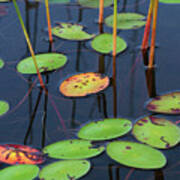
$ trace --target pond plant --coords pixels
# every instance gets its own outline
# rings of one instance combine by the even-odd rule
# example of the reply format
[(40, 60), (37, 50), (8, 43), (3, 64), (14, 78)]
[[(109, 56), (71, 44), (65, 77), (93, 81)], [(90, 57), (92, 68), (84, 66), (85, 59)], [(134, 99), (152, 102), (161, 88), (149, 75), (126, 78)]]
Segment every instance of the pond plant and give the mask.
[[(0, 172), (0, 179), (7, 180), (31, 180), (39, 178), (41, 180), (72, 180), (89, 177), (99, 161), (103, 164), (108, 163), (109, 173), (109, 179), (112, 180), (112, 164), (117, 167), (116, 172), (117, 179), (119, 179), (119, 167), (122, 168), (123, 176), (129, 168), (131, 168), (124, 180), (129, 179), (132, 172), (136, 170), (147, 173), (154, 171), (156, 180), (162, 180), (163, 168), (172, 169), (170, 159), (173, 153), (179, 153), (176, 146), (180, 143), (180, 133), (179, 120), (173, 122), (171, 115), (180, 115), (180, 90), (175, 90), (170, 92), (157, 95), (155, 88), (154, 75), (154, 61), (157, 19), (159, 0), (150, 0), (146, 22), (144, 15), (135, 12), (125, 12), (125, 7), (119, 14), (118, 5), (121, 3), (116, 0), (77, 0), (74, 8), (79, 8), (82, 10), (91, 9), (92, 15), (98, 8), (99, 16), (99, 33), (90, 32), (89, 27), (84, 24), (79, 22), (82, 17), (82, 11), (79, 12), (78, 22), (71, 22), (63, 20), (56, 22), (57, 26), (51, 27), (49, 3), (55, 4), (71, 4), (64, 6), (68, 7), (75, 3), (64, 0), (45, 0), (46, 20), (48, 28), (49, 46), (48, 52), (37, 53), (32, 44), (29, 30), (26, 28), (18, 6), (16, 0), (12, 0), (31, 56), (27, 55), (19, 60), (16, 66), (16, 71), (25, 82), (28, 82), (29, 88), (27, 93), (14, 109), (9, 104), (8, 100), (3, 96), (0, 101), (0, 119), (2, 120), (12, 113), (21, 105), (22, 105), (27, 97), (29, 101), (29, 122), (23, 144), (17, 143), (0, 143), (0, 161), (2, 165)], [(144, 58), (149, 52), (148, 61), (148, 67), (146, 70), (146, 76), (147, 88), (150, 99), (143, 103), (145, 112), (136, 104), (141, 111), (142, 116), (134, 118), (122, 118), (120, 112), (128, 102), (118, 104), (118, 99), (121, 93), (120, 73), (118, 65), (131, 44), (118, 35), (123, 31), (132, 31), (136, 32), (145, 26), (141, 49)], [(72, 48), (74, 44), (78, 44), (76, 61), (81, 57), (81, 46), (83, 46), (85, 52), (89, 52), (90, 64), (94, 64), (95, 60), (90, 55), (94, 53), (99, 55), (98, 71), (90, 68), (84, 69), (89, 65), (82, 61), (82, 68), (80, 63), (75, 64), (77, 68), (75, 73), (70, 67), (70, 73), (65, 73), (69, 65), (74, 63), (72, 60), (73, 56), (63, 52), (63, 46), (67, 50), (66, 43)], [(42, 140), (40, 149), (31, 147), (33, 139), (33, 132), (35, 128)], [(57, 95), (51, 92), (52, 82), (48, 82), (51, 74), (59, 82)], [(48, 107), (48, 101), (50, 101), (52, 108), (60, 121), (60, 123), (54, 124), (54, 112), (48, 117), (47, 112), (51, 107)], [(134, 76), (134, 67), (138, 69), (136, 65), (140, 66), (135, 60), (136, 56), (133, 56), (133, 62), (131, 73), (123, 72), (126, 77)], [(9, 65), (4, 59), (0, 59), (0, 73), (3, 73)], [(113, 6), (113, 14), (106, 17), (106, 12), (104, 8), (109, 6)], [(42, 111), (41, 124), (42, 133), (37, 123), (33, 120), (40, 115)], [(160, 0), (160, 2), (167, 4), (172, 3), (180, 3), (180, 0)], [(38, 108), (41, 104), (43, 92), (44, 96), (43, 110), (38, 112)], [(88, 104), (93, 100), (90, 98), (96, 98), (97, 100), (92, 109)], [(37, 93), (37, 98), (36, 102), (32, 101), (33, 92)], [(64, 114), (67, 118), (63, 119), (60, 113), (61, 108), (66, 112)], [(80, 116), (81, 122), (76, 121), (75, 110)], [(70, 112), (70, 106), (66, 107), (67, 102), (72, 102), (72, 112)], [(50, 140), (49, 133), (58, 134), (58, 136), (52, 135), (55, 140)], [(93, 111), (100, 116), (93, 118)], [(149, 45), (150, 30), (152, 30), (150, 46)], [(72, 122), (68, 122), (69, 114), (72, 114), (71, 117)], [(88, 119), (81, 116), (84, 111)], [(60, 41), (63, 43), (60, 46), (55, 43)], [(127, 83), (122, 83), (126, 90)], [(69, 8), (66, 12), (70, 18)], [(124, 8), (128, 2), (124, 0)], [(175, 166), (178, 166), (179, 162), (175, 161)], [(160, 172), (161, 177), (157, 176), (157, 172)], [(76, 107), (82, 103), (81, 108)], [(110, 98), (107, 104), (106, 98)], [(109, 115), (109, 109), (113, 109)], [(86, 111), (90, 110), (90, 116)], [(39, 80), (40, 85), (35, 83)], [(108, 12), (112, 12), (110, 7)], [(62, 103), (59, 107), (57, 103)], [(74, 131), (70, 135), (72, 128)], [(54, 74), (58, 74), (57, 78)], [(131, 100), (130, 104), (134, 104)], [(90, 179), (94, 179), (93, 175)], [(39, 4), (39, 1), (34, 3)]]

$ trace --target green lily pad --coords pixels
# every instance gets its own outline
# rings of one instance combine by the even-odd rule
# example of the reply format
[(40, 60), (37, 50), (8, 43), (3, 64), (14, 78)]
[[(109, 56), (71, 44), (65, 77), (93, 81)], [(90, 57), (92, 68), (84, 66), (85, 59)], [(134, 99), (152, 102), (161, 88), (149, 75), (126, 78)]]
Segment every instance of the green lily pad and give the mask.
[(0, 60), (0, 69), (3, 68), (4, 64), (4, 62), (1, 58)]
[(101, 146), (97, 148), (93, 147), (93, 146), (90, 141), (74, 139), (75, 140), (66, 140), (57, 142), (53, 144), (51, 144), (45, 147), (43, 150), (44, 153), (48, 153), (48, 156), (52, 158), (61, 159), (81, 159), (90, 158), (96, 156), (100, 154), (104, 151), (104, 146)]
[(71, 1), (69, 0), (49, 0), (48, 2), (51, 4), (60, 4), (69, 3)]
[(159, 0), (159, 2), (169, 4), (179, 4), (180, 2), (180, 0)]
[(9, 104), (5, 101), (0, 100), (0, 116), (6, 113), (9, 109)]
[[(136, 29), (141, 27), (145, 25), (146, 23), (146, 21), (144, 21), (145, 17), (145, 16), (140, 14), (134, 13), (120, 13), (118, 14), (117, 15), (117, 29)], [(113, 27), (113, 15), (109, 15), (111, 16), (108, 16), (105, 20), (106, 25), (112, 27)]]
[[(78, 0), (79, 4), (84, 7), (93, 8), (99, 8), (99, 0)], [(104, 7), (107, 7), (113, 4), (113, 1), (111, 0), (104, 0)]]
[(172, 92), (158, 96), (154, 98), (147, 103), (146, 108), (150, 111), (157, 112), (157, 113), (174, 114), (180, 114), (180, 92), (176, 91), (177, 92)]
[(1, 170), (0, 171), (0, 179), (5, 180), (31, 180), (35, 178), (38, 174), (39, 170), (38, 166), (34, 165), (12, 165), (14, 166), (10, 166)]
[(90, 162), (89, 162), (86, 160), (63, 160), (65, 161), (60, 161), (53, 163), (49, 165), (48, 165), (41, 170), (39, 174), (39, 178), (45, 180), (74, 180), (79, 178), (85, 175), (90, 169)]
[(84, 139), (96, 141), (101, 140), (106, 140), (116, 138), (121, 136), (127, 133), (131, 130), (132, 126), (132, 122), (126, 119), (118, 118), (120, 119), (107, 119), (90, 123), (81, 128), (79, 132), (78, 133), (78, 137)]
[(60, 38), (68, 40), (79, 41), (88, 40), (94, 37), (94, 35), (89, 34), (84, 31), (83, 30), (83, 26), (77, 24), (63, 23), (59, 23), (59, 25), (53, 28), (52, 29), (52, 34)]
[(164, 167), (166, 163), (166, 157), (159, 151), (151, 147), (146, 145), (133, 142), (123, 141), (115, 141), (113, 142), (108, 144), (107, 147), (107, 154), (114, 160), (118, 162), (123, 165), (130, 167), (144, 169), (156, 169)]
[[(113, 36), (112, 34), (104, 33), (105, 34), (101, 34), (95, 37), (91, 42), (91, 44), (92, 48), (98, 52), (105, 54), (111, 53), (113, 50)], [(117, 37), (116, 42), (117, 40), (116, 47), (116, 54), (117, 54), (123, 51), (127, 48), (127, 44), (123, 39), (118, 36)]]
[(163, 118), (153, 117), (155, 116), (148, 116), (150, 117), (145, 117), (137, 121), (134, 126), (132, 132), (136, 139), (142, 142), (157, 148), (166, 149), (174, 146), (180, 142), (180, 128), (173, 123)]
[[(43, 72), (52, 71), (62, 67), (66, 64), (67, 60), (67, 57), (65, 55), (57, 53), (48, 53), (44, 54), (40, 54), (36, 55), (36, 59), (39, 69), (40, 72)], [(18, 63), (17, 68), (18, 72), (22, 73), (23, 74), (35, 74), (37, 73), (36, 70), (32, 57), (28, 57), (22, 60)]]

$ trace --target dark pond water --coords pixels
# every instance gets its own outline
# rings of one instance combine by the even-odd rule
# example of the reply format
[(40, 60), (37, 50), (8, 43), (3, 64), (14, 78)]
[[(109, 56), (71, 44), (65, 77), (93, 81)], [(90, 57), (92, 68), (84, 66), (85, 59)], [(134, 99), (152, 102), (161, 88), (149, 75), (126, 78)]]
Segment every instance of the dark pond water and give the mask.
[[(0, 17), (0, 57), (6, 61), (5, 67), (0, 71), (0, 99), (6, 100), (10, 103), (11, 109), (7, 114), (0, 119), (0, 143), (17, 143), (30, 145), (37, 148), (63, 139), (76, 138), (76, 133), (81, 126), (85, 123), (95, 120), (117, 116), (129, 119), (133, 122), (141, 116), (151, 114), (144, 107), (144, 103), (148, 100), (150, 96), (173, 90), (179, 89), (180, 83), (179, 72), (180, 62), (179, 58), (180, 38), (180, 26), (179, 19), (180, 5), (168, 5), (160, 4), (159, 8), (157, 32), (156, 65), (155, 71), (147, 78), (142, 57), (139, 49), (142, 39), (144, 28), (134, 30), (118, 31), (118, 34), (128, 42), (128, 49), (117, 57), (117, 86), (116, 90), (111, 86), (101, 93), (84, 98), (74, 99), (69, 99), (64, 97), (59, 93), (58, 88), (61, 81), (68, 76), (80, 72), (100, 72), (112, 77), (112, 57), (100, 55), (92, 50), (89, 46), (89, 42), (82, 43), (66, 41), (54, 37), (54, 51), (66, 54), (69, 61), (65, 67), (44, 77), (44, 80), (48, 81), (48, 89), (50, 96), (47, 97), (44, 93), (41, 93), (37, 82), (32, 91), (28, 90), (34, 81), (38, 82), (37, 77), (31, 76), (23, 76), (16, 71), (16, 64), (26, 56), (30, 55), (14, 8), (12, 3), (8, 3), (0, 5), (6, 7), (7, 15)], [(85, 180), (125, 180), (129, 179), (138, 180), (149, 180), (153, 179), (157, 180), (170, 179), (178, 180), (180, 171), (180, 149), (178, 145), (177, 147), (162, 152), (167, 156), (168, 161), (168, 165), (161, 170), (151, 171), (136, 170), (122, 166), (108, 158), (105, 153), (95, 158), (91, 159), (92, 164), (92, 168), (88, 175), (82, 178)], [(49, 45), (47, 41), (48, 37), (45, 7), (43, 3), (30, 3), (18, 2), (20, 8), (34, 47), (36, 53), (48, 52)], [(70, 22), (83, 24), (86, 28), (86, 32), (98, 34), (98, 9), (81, 9), (74, 1), (69, 5), (50, 5), (51, 18), (53, 26), (57, 22)], [(136, 12), (146, 15), (149, 1), (141, 0), (123, 1), (119, 2), (119, 12)], [(105, 8), (105, 17), (113, 13), (113, 7)], [(173, 121), (179, 120), (179, 116), (165, 116)], [(129, 134), (122, 138), (134, 141), (134, 138)], [(66, 128), (66, 133), (63, 132), (61, 121), (65, 122)], [(104, 32), (112, 32), (111, 28), (104, 26)], [(32, 130), (28, 133), (28, 128), (33, 118)], [(44, 118), (46, 118), (46, 125), (45, 129), (42, 128)], [(1, 168), (6, 167), (2, 163)], [(45, 164), (50, 163), (49, 159)]]

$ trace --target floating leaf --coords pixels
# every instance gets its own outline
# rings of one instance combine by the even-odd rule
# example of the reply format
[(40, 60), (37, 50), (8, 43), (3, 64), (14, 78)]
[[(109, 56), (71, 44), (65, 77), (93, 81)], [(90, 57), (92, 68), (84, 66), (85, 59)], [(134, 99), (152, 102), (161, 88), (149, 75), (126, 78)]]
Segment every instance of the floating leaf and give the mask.
[(79, 178), (85, 175), (90, 169), (90, 162), (89, 162), (86, 160), (65, 160), (63, 161), (59, 161), (51, 164), (45, 167), (41, 170), (39, 175), (40, 179), (47, 180), (74, 180)]
[(0, 179), (3, 180), (31, 180), (35, 178), (38, 174), (39, 170), (38, 166), (34, 165), (13, 165), (15, 166), (10, 166), (1, 170), (0, 171)]
[(180, 2), (180, 0), (159, 0), (159, 2), (169, 4), (179, 4)]
[(0, 60), (0, 69), (3, 68), (4, 64), (4, 62), (1, 58)]
[(93, 147), (93, 146), (90, 141), (74, 139), (75, 140), (66, 140), (57, 142), (53, 144), (51, 144), (45, 147), (43, 151), (44, 153), (48, 153), (48, 156), (52, 158), (63, 159), (83, 159), (92, 157), (96, 156), (100, 154), (104, 151), (104, 147), (102, 146), (97, 148)]
[(155, 169), (164, 167), (166, 163), (166, 159), (164, 155), (159, 151), (151, 147), (146, 145), (133, 142), (123, 141), (115, 141), (113, 142), (108, 144), (107, 149), (107, 153), (111, 158), (120, 163), (126, 166), (143, 169)]
[(44, 159), (44, 154), (38, 150), (30, 147), (29, 146), (14, 144), (3, 144), (5, 145), (0, 145), (0, 161), (9, 164), (40, 164), (44, 162), (45, 158)]
[(148, 102), (146, 108), (151, 111), (159, 113), (172, 114), (180, 114), (180, 92), (170, 92), (172, 93), (163, 94), (165, 95), (158, 96), (154, 98)]
[(85, 73), (77, 74), (68, 78), (62, 82), (59, 88), (60, 92), (65, 96), (72, 97), (82, 97), (90, 94), (97, 93), (100, 91), (104, 90), (109, 84), (109, 78), (106, 76), (103, 77), (102, 75), (98, 73), (88, 72), (89, 73)]
[(180, 142), (180, 128), (173, 123), (163, 118), (153, 117), (155, 116), (148, 116), (150, 117), (145, 117), (141, 119), (136, 122), (133, 128), (133, 134), (137, 139), (138, 140), (142, 142), (150, 145), (154, 147), (159, 148), (166, 149), (176, 145), (176, 144)]
[(71, 1), (69, 0), (49, 0), (48, 2), (51, 4), (60, 4), (69, 3)]
[[(117, 29), (136, 29), (141, 27), (145, 25), (146, 23), (146, 21), (143, 21), (145, 18), (146, 17), (140, 14), (134, 13), (120, 13), (118, 14), (117, 15)], [(105, 20), (106, 25), (112, 27), (113, 27), (113, 15), (109, 15), (111, 16), (108, 16)]]
[(5, 101), (0, 100), (0, 116), (1, 116), (6, 113), (9, 109), (9, 104)]
[[(45, 72), (50, 71), (63, 67), (67, 61), (67, 57), (65, 55), (56, 53), (45, 53), (47, 54), (42, 54), (36, 55), (36, 59), (39, 69), (40, 72)], [(26, 74), (35, 74), (37, 73), (32, 57), (27, 57), (19, 62), (17, 66), (17, 70), (21, 73)]]
[[(99, 0), (78, 0), (79, 4), (84, 7), (93, 8), (99, 8)], [(108, 7), (108, 6), (112, 5), (113, 1), (111, 0), (104, 0), (104, 7)]]
[[(112, 34), (104, 33), (105, 34), (101, 34), (97, 36), (91, 41), (91, 45), (93, 49), (94, 49), (98, 52), (105, 54), (111, 53), (113, 50), (113, 36)], [(123, 51), (127, 48), (127, 44), (126, 43), (123, 39), (118, 36), (117, 37), (116, 42), (117, 40), (116, 47), (116, 54), (117, 54)]]
[(52, 33), (58, 37), (63, 39), (79, 41), (88, 40), (94, 37), (94, 35), (89, 34), (84, 31), (83, 30), (83, 26), (77, 24), (63, 23), (59, 23), (59, 26), (57, 26), (53, 28), (52, 29)]
[(121, 136), (127, 133), (131, 130), (132, 126), (132, 122), (126, 119), (118, 118), (120, 119), (107, 119), (100, 121), (92, 122), (82, 127), (78, 133), (78, 137), (83, 139), (94, 140), (92, 141), (101, 140), (106, 140), (116, 138)]

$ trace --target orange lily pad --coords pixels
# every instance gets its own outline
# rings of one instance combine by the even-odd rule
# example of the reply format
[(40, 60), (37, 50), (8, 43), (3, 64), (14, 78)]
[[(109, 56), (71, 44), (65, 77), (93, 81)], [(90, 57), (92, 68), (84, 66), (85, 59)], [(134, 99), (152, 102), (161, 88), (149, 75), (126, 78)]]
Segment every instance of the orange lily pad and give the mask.
[(103, 90), (108, 86), (110, 81), (109, 80), (108, 76), (102, 76), (101, 74), (92, 72), (87, 72), (89, 73), (85, 73), (77, 74), (68, 78), (62, 82), (59, 88), (60, 92), (65, 96), (70, 97), (79, 97), (88, 96), (86, 95), (97, 93)]
[(9, 164), (40, 164), (44, 162), (45, 161), (45, 157), (43, 153), (40, 151), (36, 149), (32, 148), (28, 146), (15, 144), (3, 144), (5, 145), (0, 145), (0, 161)]

